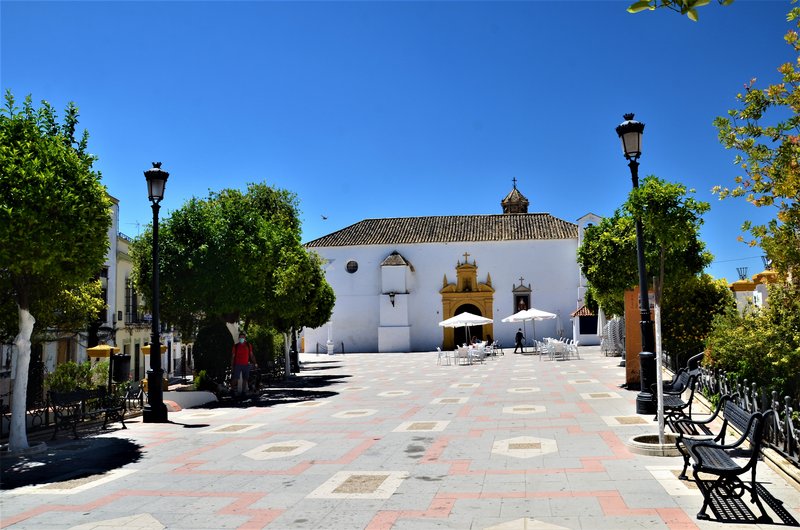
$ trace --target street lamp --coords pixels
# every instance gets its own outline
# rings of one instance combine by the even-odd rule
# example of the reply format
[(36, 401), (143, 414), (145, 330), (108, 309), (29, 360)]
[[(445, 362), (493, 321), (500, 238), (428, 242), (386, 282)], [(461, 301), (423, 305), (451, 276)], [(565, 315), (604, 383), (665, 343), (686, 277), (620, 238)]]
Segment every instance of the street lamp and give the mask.
[[(649, 297), (645, 263), (642, 221), (637, 217), (635, 227), (636, 233), (640, 299), (640, 322), (642, 350), (640, 354), (640, 392), (636, 400), (636, 412), (642, 414), (650, 414), (655, 412), (650, 391), (651, 383), (656, 381), (655, 366), (655, 356), (654, 324), (650, 317)], [(645, 125), (635, 120), (632, 112), (624, 115), (625, 122), (616, 127), (616, 131), (622, 142), (623, 153), (629, 164), (634, 189), (638, 189), (638, 159), (641, 155), (641, 149), (642, 135)]]
[(161, 423), (168, 422), (166, 405), (163, 400), (163, 390), (162, 386), (163, 372), (161, 365), (161, 349), (159, 333), (160, 319), (158, 229), (158, 215), (169, 173), (161, 169), (161, 162), (153, 162), (153, 167), (144, 172), (148, 187), (148, 197), (152, 204), (153, 216), (153, 229), (152, 252), (153, 265), (152, 269), (152, 316), (150, 369), (147, 373), (148, 387), (148, 402), (143, 411), (143, 422), (148, 423)]

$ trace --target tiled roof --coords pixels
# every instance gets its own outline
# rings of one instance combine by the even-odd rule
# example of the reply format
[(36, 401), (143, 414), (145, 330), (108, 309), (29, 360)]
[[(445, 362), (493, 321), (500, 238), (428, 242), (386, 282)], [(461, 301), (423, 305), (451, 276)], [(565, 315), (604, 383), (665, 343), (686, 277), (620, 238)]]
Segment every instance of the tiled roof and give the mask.
[(572, 313), (571, 312), (571, 317), (580, 316), (595, 316), (595, 314), (589, 309), (584, 305), (579, 308), (579, 309)]
[(501, 201), (501, 205), (509, 202), (528, 202), (527, 198), (516, 188), (513, 188), (511, 192)]
[(395, 251), (385, 258), (381, 264), (381, 266), (410, 266), (410, 263), (400, 254), (396, 251)]
[(577, 239), (577, 225), (557, 218), (547, 213), (533, 213), (531, 214), (509, 214), (417, 217), (374, 219), (367, 219), (340, 230), (306, 243), (306, 247), (323, 247), (394, 244), (436, 243), (552, 239)]

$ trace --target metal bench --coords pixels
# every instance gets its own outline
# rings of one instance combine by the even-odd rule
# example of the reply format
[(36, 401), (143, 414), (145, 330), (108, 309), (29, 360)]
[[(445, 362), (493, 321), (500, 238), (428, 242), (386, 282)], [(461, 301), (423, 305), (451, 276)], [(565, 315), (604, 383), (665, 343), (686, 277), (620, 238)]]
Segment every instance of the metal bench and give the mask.
[(135, 409), (142, 409), (144, 406), (144, 398), (143, 385), (138, 381), (132, 381), (125, 390), (123, 399), (126, 410), (130, 412)]
[(123, 428), (127, 428), (124, 422), (125, 406), (124, 401), (113, 396), (109, 396), (105, 388), (99, 387), (95, 389), (81, 389), (65, 392), (52, 391), (48, 392), (54, 416), (54, 429), (52, 439), (55, 439), (59, 430), (71, 428), (74, 437), (78, 439), (77, 426), (86, 421), (94, 419), (102, 415), (103, 419), (102, 429), (110, 422), (120, 421)]
[[(672, 382), (664, 384), (663, 399), (663, 406), (665, 421), (669, 423), (673, 422), (681, 418), (690, 418), (696, 385), (698, 376), (687, 371), (681, 371)], [(657, 384), (651, 385), (652, 399), (657, 407)], [(688, 390), (689, 392), (688, 398), (684, 400), (682, 395)]]
[[(738, 440), (730, 444), (720, 443), (713, 440), (684, 438), (682, 451), (686, 451), (693, 462), (693, 474), (695, 481), (704, 498), (703, 506), (697, 515), (697, 519), (706, 520), (711, 519), (705, 510), (710, 506), (717, 514), (717, 506), (732, 500), (740, 500), (748, 490), (752, 501), (759, 509), (761, 514), (756, 521), (762, 523), (771, 523), (772, 519), (765, 511), (758, 492), (759, 488), (756, 482), (756, 472), (765, 426), (773, 414), (772, 410), (750, 413), (741, 408), (732, 400), (727, 400), (723, 408), (724, 420), (723, 433), (729, 425), (743, 433)], [(745, 448), (745, 441), (749, 446), (749, 458), (742, 465), (733, 459), (741, 455)], [(750, 471), (751, 476), (748, 485), (740, 477)], [(716, 478), (703, 478), (700, 474), (712, 475)]]
[[(735, 402), (739, 395), (723, 395), (713, 413), (704, 419), (686, 418), (679, 418), (669, 423), (671, 430), (677, 434), (676, 446), (684, 460), (684, 466), (679, 478), (687, 479), (686, 471), (692, 457), (687, 446), (693, 443), (703, 440), (710, 440), (724, 445), (729, 423), (741, 430), (746, 425), (738, 425), (739, 419), (730, 420), (727, 418), (741, 418), (742, 414), (737, 409), (741, 409)], [(719, 431), (715, 434), (711, 427), (712, 423), (719, 418), (723, 418)]]

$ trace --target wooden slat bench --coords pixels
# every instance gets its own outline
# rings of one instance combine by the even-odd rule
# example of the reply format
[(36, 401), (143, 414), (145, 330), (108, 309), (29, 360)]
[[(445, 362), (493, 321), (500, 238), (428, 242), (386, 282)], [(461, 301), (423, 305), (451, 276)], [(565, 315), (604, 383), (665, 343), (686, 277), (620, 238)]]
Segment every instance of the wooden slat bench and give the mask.
[[(743, 433), (737, 441), (729, 444), (721, 443), (713, 440), (682, 437), (680, 449), (684, 455), (685, 462), (688, 458), (692, 461), (694, 479), (704, 498), (703, 506), (697, 515), (698, 519), (704, 520), (711, 519), (705, 510), (711, 505), (714, 511), (714, 500), (741, 499), (746, 491), (750, 492), (751, 501), (759, 508), (761, 514), (756, 522), (763, 523), (771, 523), (772, 519), (766, 513), (759, 497), (756, 473), (765, 426), (771, 418), (773, 411), (749, 413), (740, 407), (732, 400), (726, 400), (723, 408), (724, 424), (719, 438), (724, 441), (724, 433), (729, 425)], [(749, 450), (749, 458), (742, 464), (735, 461), (734, 456), (745, 454)], [(751, 476), (748, 485), (740, 477), (749, 472)], [(700, 474), (711, 475), (716, 478), (702, 478)], [(682, 476), (685, 477), (686, 464)]]
[(58, 392), (52, 391), (48, 392), (55, 419), (53, 436), (54, 440), (59, 430), (71, 428), (75, 438), (77, 438), (77, 426), (85, 421), (103, 416), (102, 429), (110, 422), (118, 421), (122, 423), (122, 428), (127, 428), (124, 423), (125, 405), (123, 401), (108, 395), (105, 388), (99, 387), (95, 389), (81, 389), (65, 392)]

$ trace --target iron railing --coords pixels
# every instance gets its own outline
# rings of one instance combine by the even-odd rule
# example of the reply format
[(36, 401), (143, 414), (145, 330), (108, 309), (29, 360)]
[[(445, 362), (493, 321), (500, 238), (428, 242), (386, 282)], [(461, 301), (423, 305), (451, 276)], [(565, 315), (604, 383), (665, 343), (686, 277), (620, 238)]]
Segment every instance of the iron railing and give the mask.
[(800, 451), (798, 447), (798, 433), (800, 429), (800, 418), (797, 413), (800, 408), (800, 402), (795, 402), (788, 396), (781, 398), (776, 391), (768, 391), (746, 380), (740, 381), (724, 372), (701, 367), (699, 380), (700, 388), (704, 395), (712, 399), (727, 394), (738, 394), (739, 405), (749, 412), (763, 411), (771, 408), (775, 413), (765, 433), (765, 440), (770, 448), (776, 451), (796, 466), (800, 466)]
[[(52, 405), (46, 392), (41, 386), (37, 392), (28, 392), (28, 398), (26, 402), (26, 417), (27, 433), (32, 434), (52, 428), (55, 422)], [(12, 405), (13, 387), (8, 393), (0, 395), (0, 440), (6, 441), (9, 436)], [(144, 396), (140, 394), (136, 398), (125, 395), (126, 409), (126, 414), (133, 412), (142, 408), (144, 404)]]

